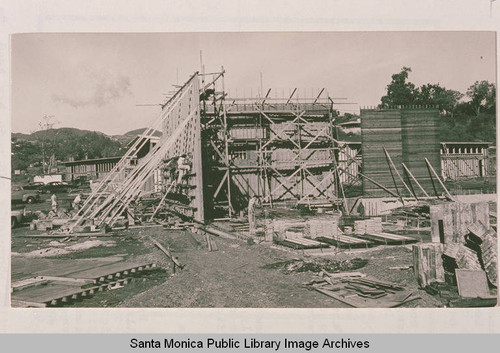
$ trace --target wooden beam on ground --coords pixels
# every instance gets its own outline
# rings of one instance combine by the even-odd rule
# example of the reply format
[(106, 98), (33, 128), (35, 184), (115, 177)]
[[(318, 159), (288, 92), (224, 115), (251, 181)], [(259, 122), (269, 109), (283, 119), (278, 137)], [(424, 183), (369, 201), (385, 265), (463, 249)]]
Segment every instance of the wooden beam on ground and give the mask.
[(174, 264), (175, 265), (182, 269), (184, 266), (183, 264), (182, 266), (175, 256), (173, 256), (171, 252), (163, 247), (159, 242), (149, 236), (147, 237), (152, 241), (154, 245), (160, 249), (165, 255), (171, 259)]

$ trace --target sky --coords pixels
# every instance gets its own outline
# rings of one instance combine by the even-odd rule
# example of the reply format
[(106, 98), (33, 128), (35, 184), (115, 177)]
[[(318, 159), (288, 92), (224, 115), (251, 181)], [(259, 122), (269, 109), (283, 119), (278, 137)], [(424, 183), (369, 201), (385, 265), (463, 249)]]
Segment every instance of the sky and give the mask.
[(496, 40), (494, 32), (300, 32), (202, 33), (17, 34), (12, 36), (11, 50), (12, 114), (12, 132), (30, 133), (39, 129), (44, 116), (51, 116), (55, 128), (68, 127), (98, 131), (113, 135), (148, 126), (161, 111), (158, 105), (142, 106), (146, 104), (160, 104), (176, 84), (181, 84), (200, 68), (201, 60), (207, 73), (226, 69), (224, 85), (232, 96), (256, 95), (262, 83), (265, 92), (269, 87), (277, 96), (286, 95), (297, 86), (300, 95), (311, 96), (324, 87), (335, 101), (348, 104), (337, 105), (338, 110), (356, 113), (360, 107), (378, 105), (392, 76), (406, 66), (412, 69), (408, 80), (418, 85), (432, 83), (463, 92), (476, 81), (485, 80), (496, 82)]

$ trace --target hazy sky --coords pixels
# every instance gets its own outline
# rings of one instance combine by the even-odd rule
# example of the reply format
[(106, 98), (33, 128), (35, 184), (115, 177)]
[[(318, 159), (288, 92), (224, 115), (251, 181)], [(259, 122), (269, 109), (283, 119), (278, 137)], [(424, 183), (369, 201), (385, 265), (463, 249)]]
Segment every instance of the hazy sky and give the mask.
[(173, 84), (182, 83), (193, 73), (200, 69), (200, 49), (203, 54), (203, 62), (207, 72), (218, 71), (223, 65), (226, 71), (225, 86), (233, 94), (253, 91), (254, 96), (260, 86), (260, 73), (262, 72), (264, 89), (275, 88), (277, 92), (287, 92), (295, 87), (308, 93), (326, 87), (331, 97), (345, 97), (358, 104), (339, 106), (340, 110), (357, 110), (361, 106), (378, 105), (392, 76), (404, 66), (412, 67), (409, 80), (418, 85), (429, 83), (439, 83), (446, 88), (464, 91), (477, 80), (495, 82), (496, 38), (492, 32), (303, 32), (299, 33), (220, 33), (150, 34), (25, 34), (12, 36), (12, 131), (29, 133), (38, 129), (44, 115), (52, 115), (59, 123), (54, 127), (70, 127), (100, 131), (109, 134), (121, 134), (133, 129), (144, 127), (160, 112), (159, 107), (141, 107), (136, 104), (160, 103)]

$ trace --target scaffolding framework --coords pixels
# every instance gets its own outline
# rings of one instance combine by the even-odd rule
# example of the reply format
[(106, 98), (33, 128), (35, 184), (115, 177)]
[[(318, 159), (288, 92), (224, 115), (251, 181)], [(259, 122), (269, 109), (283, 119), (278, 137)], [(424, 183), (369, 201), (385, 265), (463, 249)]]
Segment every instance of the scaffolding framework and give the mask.
[(338, 168), (339, 152), (345, 146), (337, 142), (334, 122), (336, 114), (333, 108), (333, 103), (324, 88), (315, 97), (299, 98), (295, 88), (290, 96), (277, 98), (269, 88), (261, 97), (241, 98), (229, 98), (224, 89), (224, 73), (222, 72), (210, 85), (201, 101), (201, 112), (204, 171), (205, 184), (204, 189), (206, 209), (212, 211), (210, 217), (232, 217), (247, 206), (249, 198), (257, 196), (270, 205), (282, 202), (291, 202), (310, 205), (317, 204), (331, 205), (339, 202), (339, 181), (351, 163), (345, 160), (343, 168)]
[[(86, 201), (79, 213), (73, 220), (76, 226), (91, 218), (97, 226), (104, 224), (112, 225), (142, 199), (145, 184), (154, 174), (158, 201), (154, 206), (149, 221), (158, 214), (172, 213), (203, 222), (207, 219), (234, 217), (247, 207), (250, 198), (256, 196), (272, 207), (275, 203), (304, 204), (311, 207), (341, 205), (345, 198), (342, 182), (349, 183), (356, 179), (351, 169), (359, 150), (349, 150), (348, 144), (338, 142), (335, 121), (337, 113), (333, 108), (333, 102), (324, 88), (312, 97), (300, 97), (297, 88), (287, 97), (271, 97), (271, 89), (264, 95), (262, 90), (256, 98), (229, 98), (223, 84), (225, 72), (223, 67), (220, 72), (206, 74), (195, 72), (184, 85), (177, 87), (174, 95), (162, 105), (162, 112), (144, 134), (145, 138), (136, 140), (125, 155), (107, 175)], [(162, 137), (136, 165), (129, 163), (157, 129), (162, 131)], [(189, 161), (190, 169), (182, 182), (176, 182), (175, 173), (180, 155)]]

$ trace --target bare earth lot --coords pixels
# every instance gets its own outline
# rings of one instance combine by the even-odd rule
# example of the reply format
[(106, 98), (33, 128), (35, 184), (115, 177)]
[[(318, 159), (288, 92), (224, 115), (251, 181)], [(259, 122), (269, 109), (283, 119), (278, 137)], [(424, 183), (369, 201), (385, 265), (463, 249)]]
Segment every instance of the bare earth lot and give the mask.
[[(72, 306), (89, 307), (183, 307), (200, 308), (235, 307), (264, 308), (327, 308), (348, 306), (303, 285), (313, 279), (318, 274), (312, 271), (300, 272), (279, 263), (295, 259), (322, 265), (327, 259), (339, 264), (340, 269), (349, 271), (349, 265), (367, 262), (362, 268), (351, 270), (362, 272), (383, 281), (393, 282), (415, 292), (421, 299), (403, 305), (403, 307), (435, 307), (442, 306), (441, 302), (418, 288), (411, 269), (390, 269), (390, 267), (404, 267), (412, 264), (411, 246), (386, 246), (348, 251), (339, 251), (333, 248), (321, 250), (295, 250), (267, 243), (249, 245), (243, 241), (214, 238), (219, 250), (210, 252), (202, 236), (182, 230), (170, 230), (160, 227), (128, 229), (108, 237), (68, 239), (47, 239), (22, 237), (34, 233), (25, 226), (12, 231), (12, 281), (32, 277), (38, 271), (47, 274), (63, 266), (73, 266), (93, 260), (108, 261), (119, 259), (158, 263), (159, 269), (143, 275), (121, 288), (97, 293), (90, 298), (75, 302)], [(151, 241), (147, 236), (157, 240), (172, 252), (185, 267), (173, 273), (172, 263)]]

